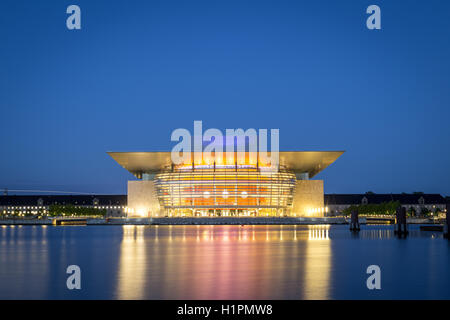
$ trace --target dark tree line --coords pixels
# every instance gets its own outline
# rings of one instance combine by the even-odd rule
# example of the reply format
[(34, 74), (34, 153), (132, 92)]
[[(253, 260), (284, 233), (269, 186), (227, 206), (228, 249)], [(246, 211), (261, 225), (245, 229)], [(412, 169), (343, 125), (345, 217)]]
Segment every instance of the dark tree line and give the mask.
[(396, 213), (396, 209), (402, 204), (398, 201), (392, 201), (388, 202), (384, 202), (379, 204), (369, 204), (353, 205), (345, 209), (343, 213), (349, 216), (353, 210), (358, 210), (359, 214), (366, 215), (393, 215)]
[(85, 207), (69, 205), (51, 205), (49, 208), (49, 215), (52, 216), (105, 216), (106, 214), (106, 209), (101, 209), (89, 207)]

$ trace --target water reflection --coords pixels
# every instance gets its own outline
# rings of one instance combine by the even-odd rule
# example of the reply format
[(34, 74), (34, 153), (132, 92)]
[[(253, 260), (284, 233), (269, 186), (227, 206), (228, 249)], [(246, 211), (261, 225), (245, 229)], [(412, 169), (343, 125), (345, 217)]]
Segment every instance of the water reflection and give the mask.
[[(329, 226), (310, 227), (309, 229), (283, 225), (279, 226), (166, 226), (140, 227), (124, 226), (120, 252), (120, 260), (118, 276), (118, 297), (122, 299), (161, 298), (184, 299), (248, 299), (281, 298), (286, 295), (286, 291), (298, 298), (307, 298), (318, 299), (328, 297), (327, 287), (330, 271), (331, 253), (329, 243)], [(298, 290), (303, 286), (307, 290)]]
[[(47, 238), (46, 229), (39, 226), (2, 226), (1, 230), (0, 253), (0, 282), (2, 286), (8, 286), (8, 298), (30, 298), (38, 291), (46, 291), (48, 287), (49, 273), (48, 267), (49, 253)], [(30, 283), (35, 283), (37, 286), (30, 286)]]
[(308, 238), (305, 255), (304, 280), (304, 299), (330, 299), (330, 282), (331, 264), (332, 252), (330, 247), (329, 230), (329, 225), (324, 226), (308, 226)]
[(147, 259), (146, 252), (146, 241), (144, 241), (144, 226), (123, 225), (123, 235), (120, 247), (120, 257), (118, 281), (118, 299), (142, 299), (144, 295), (144, 284), (146, 280)]
[(327, 225), (325, 226), (309, 226), (309, 236), (308, 240), (329, 240), (329, 226)]
[[(362, 239), (387, 239), (398, 238), (398, 236), (394, 234), (393, 226), (382, 226), (376, 229), (370, 228), (366, 227), (368, 226), (363, 226), (363, 229), (359, 232), (355, 232), (354, 235)], [(422, 232), (419, 230), (409, 230), (409, 237), (428, 237), (430, 234), (433, 238), (433, 233), (429, 234)]]
[[(448, 288), (450, 278), (447, 271), (450, 264), (450, 243), (442, 238), (442, 232), (420, 231), (418, 226), (411, 226), (408, 238), (399, 240), (393, 233), (393, 226), (363, 226), (359, 233), (351, 233), (346, 226), (261, 225), (257, 226), (107, 226), (72, 227), (6, 226), (0, 228), (0, 298), (39, 299), (212, 299), (337, 299), (374, 298), (365, 286), (367, 266), (375, 263), (390, 271), (383, 274), (386, 285), (378, 297), (385, 299), (450, 299)], [(66, 269), (69, 264), (78, 264), (82, 269), (82, 291), (67, 290), (65, 283), (67, 278)]]

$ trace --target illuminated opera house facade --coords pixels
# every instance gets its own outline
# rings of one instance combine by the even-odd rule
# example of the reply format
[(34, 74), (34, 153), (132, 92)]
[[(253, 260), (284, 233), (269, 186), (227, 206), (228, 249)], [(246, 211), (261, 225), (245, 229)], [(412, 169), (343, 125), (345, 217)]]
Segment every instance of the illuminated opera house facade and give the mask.
[(129, 217), (300, 217), (304, 216), (315, 217), (324, 216), (328, 209), (324, 206), (324, 193), (323, 180), (310, 180), (342, 155), (344, 151), (296, 151), (292, 152), (279, 152), (279, 164), (275, 170), (264, 170), (267, 165), (258, 160), (250, 162), (248, 154), (245, 159), (239, 161), (237, 156), (220, 159), (211, 158), (195, 163), (193, 159), (182, 164), (174, 165), (171, 159), (171, 152), (108, 152), (109, 155), (123, 167), (135, 176), (138, 180), (128, 181), (128, 204), (127, 213)]

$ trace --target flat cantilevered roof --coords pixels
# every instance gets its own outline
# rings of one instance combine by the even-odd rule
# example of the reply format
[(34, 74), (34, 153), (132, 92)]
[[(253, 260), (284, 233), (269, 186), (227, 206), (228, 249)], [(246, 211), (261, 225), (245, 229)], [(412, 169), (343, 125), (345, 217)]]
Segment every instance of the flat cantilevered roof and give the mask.
[[(335, 161), (345, 152), (343, 151), (279, 151), (279, 163), (287, 169), (297, 173), (309, 172), (309, 178), (315, 176)], [(171, 158), (171, 152), (107, 152), (117, 163), (137, 177), (140, 177), (142, 173), (155, 173), (166, 168), (170, 168), (172, 163)], [(225, 152), (223, 152), (223, 164), (235, 164), (235, 159), (227, 161)], [(208, 164), (214, 164), (214, 159), (204, 159)], [(191, 153), (191, 161), (186, 164), (192, 164), (192, 159), (193, 153)], [(248, 151), (247, 158), (248, 160)]]

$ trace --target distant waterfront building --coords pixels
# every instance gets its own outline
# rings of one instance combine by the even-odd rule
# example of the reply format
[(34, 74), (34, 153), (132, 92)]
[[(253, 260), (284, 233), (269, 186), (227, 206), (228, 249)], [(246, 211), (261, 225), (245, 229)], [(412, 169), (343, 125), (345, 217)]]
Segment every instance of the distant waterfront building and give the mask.
[(0, 212), (9, 215), (16, 213), (25, 215), (30, 214), (32, 215), (47, 214), (51, 205), (68, 205), (102, 209), (106, 209), (106, 216), (124, 216), (127, 203), (127, 199), (126, 195), (4, 195), (0, 197)]
[(139, 180), (128, 182), (128, 216), (155, 217), (248, 216), (252, 217), (265, 216), (324, 216), (327, 211), (324, 201), (323, 180), (309, 180), (342, 156), (343, 151), (314, 151), (302, 152), (279, 152), (279, 166), (273, 171), (265, 170), (271, 165), (262, 162), (257, 156), (250, 157), (248, 151), (244, 160), (239, 160), (236, 153), (229, 158), (224, 151), (222, 158), (217, 158), (213, 155), (209, 158), (202, 157), (201, 163), (191, 153), (190, 160), (178, 165), (172, 164), (170, 152), (108, 152), (110, 156)]
[(432, 211), (439, 210), (443, 211), (446, 207), (446, 199), (439, 194), (424, 194), (420, 193), (408, 194), (380, 194), (369, 193), (365, 194), (329, 194), (325, 195), (325, 204), (329, 209), (330, 214), (342, 213), (345, 209), (353, 205), (378, 204), (398, 201), (408, 212), (412, 207), (415, 212), (419, 214), (425, 209)]
[[(0, 196), (0, 213), (6, 214), (19, 213), (36, 215), (48, 213), (50, 205), (68, 205), (85, 207), (103, 209), (107, 209), (107, 217), (122, 217), (128, 214), (133, 217), (133, 212), (129, 212), (132, 207), (128, 208), (127, 195), (9, 195), (5, 196)], [(399, 201), (408, 211), (412, 206), (417, 214), (424, 208), (431, 211), (438, 209), (443, 211), (447, 202), (450, 202), (450, 198), (445, 198), (438, 194), (325, 194), (323, 203), (325, 215), (333, 215), (341, 212), (352, 205), (371, 204), (379, 204), (384, 202)]]

